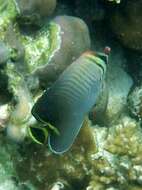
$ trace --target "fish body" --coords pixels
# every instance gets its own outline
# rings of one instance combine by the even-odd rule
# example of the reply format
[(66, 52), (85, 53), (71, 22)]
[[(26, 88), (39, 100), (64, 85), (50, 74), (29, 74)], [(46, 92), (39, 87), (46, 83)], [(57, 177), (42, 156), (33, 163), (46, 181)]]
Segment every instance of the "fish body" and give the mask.
[(52, 152), (59, 154), (65, 152), (70, 148), (74, 141), (83, 123), (85, 117), (92, 107), (96, 102), (99, 95), (101, 91), (105, 77), (106, 67), (105, 61), (96, 54), (91, 52), (87, 52), (82, 55), (67, 68), (60, 76), (56, 82), (52, 85), (50, 89), (47, 89), (43, 95), (39, 98), (35, 104), (32, 109), (32, 113), (35, 118), (40, 121), (44, 121), (45, 123), (49, 123), (53, 126), (58, 129), (60, 135), (58, 135), (51, 131), (48, 138), (48, 144)]

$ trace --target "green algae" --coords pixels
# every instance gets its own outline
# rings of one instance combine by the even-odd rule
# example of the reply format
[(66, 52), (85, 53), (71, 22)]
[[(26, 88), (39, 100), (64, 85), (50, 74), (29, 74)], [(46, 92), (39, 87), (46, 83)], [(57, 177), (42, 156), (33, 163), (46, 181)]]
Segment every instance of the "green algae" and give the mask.
[(16, 5), (15, 0), (4, 0), (6, 1), (0, 0), (0, 14), (1, 12), (0, 21), (0, 40), (3, 40), (4, 39), (5, 33), (10, 24), (15, 21), (16, 16), (18, 15), (18, 10)]
[(43, 66), (48, 63), (51, 58), (60, 46), (60, 28), (57, 24), (53, 23), (51, 23), (47, 26), (46, 26), (39, 31), (35, 36), (21, 36), (21, 41), (25, 48), (25, 60), (27, 63), (29, 68), (29, 72), (31, 73), (35, 71), (38, 68)]

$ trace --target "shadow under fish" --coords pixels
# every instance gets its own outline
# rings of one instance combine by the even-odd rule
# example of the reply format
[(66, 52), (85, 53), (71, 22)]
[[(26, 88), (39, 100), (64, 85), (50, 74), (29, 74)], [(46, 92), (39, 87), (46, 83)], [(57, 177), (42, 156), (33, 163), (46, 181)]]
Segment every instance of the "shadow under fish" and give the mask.
[(83, 54), (75, 61), (64, 71), (53, 85), (48, 89), (45, 92), (37, 101), (34, 105), (32, 109), (32, 113), (35, 118), (40, 122), (40, 126), (36, 128), (29, 127), (30, 135), (34, 140), (40, 144), (48, 143), (51, 151), (57, 154), (61, 154), (65, 152), (70, 148), (79, 132), (83, 124), (85, 117), (96, 102), (99, 95), (102, 90), (105, 79), (106, 67), (108, 60), (108, 55), (105, 53), (97, 53), (90, 51)]

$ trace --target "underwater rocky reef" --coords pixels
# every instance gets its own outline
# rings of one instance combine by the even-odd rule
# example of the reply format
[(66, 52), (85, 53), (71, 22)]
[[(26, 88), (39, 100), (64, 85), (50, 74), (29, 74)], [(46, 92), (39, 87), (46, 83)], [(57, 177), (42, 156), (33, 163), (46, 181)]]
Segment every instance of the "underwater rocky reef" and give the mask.
[[(0, 0), (0, 149), (0, 190), (105, 190), (142, 190), (142, 11), (142, 0), (87, 0), (28, 0)], [(47, 138), (55, 133), (55, 138), (59, 131), (51, 123), (43, 121), (50, 112), (49, 119), (55, 120), (56, 113), (62, 113), (61, 129), (63, 133), (66, 129), (63, 120), (69, 119), (71, 128), (63, 140), (62, 148), (70, 141), (70, 136), (72, 136), (74, 141), (69, 148), (62, 152), (54, 152)], [(63, 98), (71, 101), (71, 112), (68, 108), (68, 104), (60, 110), (56, 105), (58, 101), (54, 96), (56, 92), (60, 94), (62, 85), (67, 84)], [(78, 126), (79, 133), (75, 131), (76, 123), (74, 117), (70, 117), (72, 110), (77, 110), (79, 113), (84, 112), (85, 118), (81, 120), (82, 124)], [(92, 85), (87, 97), (85, 89), (88, 84)], [(79, 66), (81, 65), (78, 71), (76, 77), (75, 72)], [(47, 114), (48, 105), (52, 107)], [(93, 71), (96, 78), (91, 78)], [(95, 62), (96, 66), (88, 67)], [(33, 108), (37, 105), (37, 113)], [(59, 99), (59, 106), (63, 106), (60, 103), (62, 99)], [(51, 90), (52, 98), (48, 95)], [(59, 145), (55, 141), (55, 148)], [(76, 80), (71, 80), (72, 75)], [(83, 95), (78, 94), (83, 90)], [(47, 99), (52, 101), (50, 105)], [(77, 65), (75, 68), (71, 65)], [(96, 82), (99, 77), (99, 83)], [(67, 76), (63, 77), (67, 72)], [(78, 105), (81, 105), (80, 110)]]

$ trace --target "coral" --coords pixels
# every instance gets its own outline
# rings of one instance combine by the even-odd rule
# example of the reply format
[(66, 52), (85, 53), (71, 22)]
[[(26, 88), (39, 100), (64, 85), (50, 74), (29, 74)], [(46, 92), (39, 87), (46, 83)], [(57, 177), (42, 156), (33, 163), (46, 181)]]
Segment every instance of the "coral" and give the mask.
[(140, 84), (139, 86), (135, 86), (131, 91), (128, 97), (128, 106), (131, 114), (136, 117), (140, 119), (142, 118), (142, 87)]
[[(22, 155), (23, 157), (19, 164), (18, 160), (14, 161), (16, 165), (17, 170), (21, 183), (25, 183), (29, 178), (33, 185), (37, 187), (37, 189), (50, 189), (51, 186), (54, 187), (55, 182), (65, 181), (63, 182), (67, 184), (74, 189), (91, 189), (95, 190), (118, 189), (116, 190), (125, 189), (139, 189), (141, 184), (142, 155), (142, 151), (141, 147), (142, 143), (141, 137), (142, 133), (139, 123), (132, 119), (127, 116), (122, 116), (118, 124), (113, 125), (109, 130), (109, 134), (107, 128), (100, 128), (96, 126), (94, 128), (90, 127), (90, 123), (86, 123), (82, 129), (76, 141), (71, 150), (64, 154), (60, 156), (55, 155), (50, 153), (47, 149), (36, 146), (30, 145), (28, 144), (28, 150), (31, 150), (27, 152), (27, 145), (22, 151)], [(34, 153), (31, 155), (30, 151)]]
[(46, 63), (45, 67), (42, 67), (36, 70), (35, 75), (38, 76), (40, 81), (46, 86), (55, 81), (58, 77), (68, 65), (72, 63), (75, 59), (79, 57), (82, 53), (90, 48), (90, 38), (88, 28), (86, 24), (80, 19), (75, 17), (67, 16), (58, 16), (53, 19), (52, 23), (59, 27), (57, 36), (60, 43), (56, 51), (54, 51), (54, 55), (52, 55), (49, 61), (48, 66)]
[(1, 15), (0, 20), (0, 40), (4, 40), (5, 33), (10, 23), (14, 22), (16, 17), (18, 14), (17, 6), (16, 5), (15, 0), (5, 0), (7, 1), (0, 0), (0, 11)]
[[(33, 35), (22, 35), (19, 30), (18, 26), (11, 28), (6, 34), (6, 42), (11, 50), (12, 54), (11, 56), (12, 60), (16, 61), (16, 67), (21, 70), (18, 71), (23, 75), (27, 77), (29, 74), (28, 85), (31, 86), (30, 80), (33, 79), (32, 81), (37, 79), (41, 84), (39, 85), (46, 87), (51, 83), (55, 81), (59, 75), (68, 65), (72, 63), (72, 61), (81, 55), (81, 53), (90, 48), (90, 39), (88, 29), (85, 23), (80, 19), (75, 17), (63, 16), (59, 16), (54, 19), (47, 25), (43, 26), (40, 30)], [(18, 62), (21, 61), (24, 63), (22, 65)], [(74, 30), (76, 31), (74, 34)]]
[[(119, 124), (115, 125), (111, 128), (110, 128), (108, 136), (104, 139), (100, 139), (100, 144), (102, 147), (99, 152), (95, 155), (93, 161), (92, 160), (93, 170), (92, 179), (91, 179), (89, 184), (88, 189), (98, 190), (99, 189), (103, 190), (104, 189), (140, 189), (141, 181), (141, 170), (142, 166), (141, 159), (141, 145), (142, 141), (141, 138), (142, 132), (140, 127), (138, 123), (126, 116), (122, 117)], [(100, 133), (100, 130), (97, 132)], [(103, 145), (102, 143), (103, 140)], [(98, 158), (97, 156), (98, 153)]]

